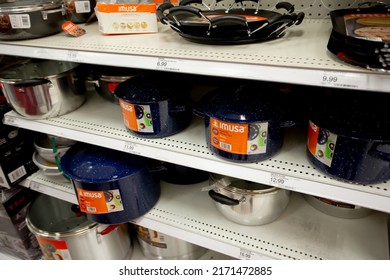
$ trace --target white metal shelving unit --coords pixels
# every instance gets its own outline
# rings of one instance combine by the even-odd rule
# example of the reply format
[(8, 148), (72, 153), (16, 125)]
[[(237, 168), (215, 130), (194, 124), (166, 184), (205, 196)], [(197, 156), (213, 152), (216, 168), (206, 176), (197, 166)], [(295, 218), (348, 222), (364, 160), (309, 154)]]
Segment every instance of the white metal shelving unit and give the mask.
[[(243, 226), (229, 221), (217, 211), (212, 200), (203, 189), (208, 187), (208, 182), (190, 185), (175, 185), (161, 181), (162, 194), (158, 202), (148, 213), (132, 222), (210, 249), (224, 255), (239, 259), (306, 259), (310, 260), (333, 259), (389, 259), (387, 224), (387, 214), (376, 211), (369, 216), (361, 219), (344, 219), (332, 217), (317, 211), (308, 204), (299, 193), (292, 193), (290, 203), (282, 215), (275, 222), (260, 226)], [(73, 203), (77, 203), (75, 192), (70, 183), (54, 180), (39, 172), (24, 181), (25, 186), (37, 191), (63, 199)]]
[(277, 155), (266, 161), (250, 164), (245, 163), (239, 164), (221, 159), (210, 152), (206, 144), (204, 124), (202, 119), (194, 117), (191, 125), (183, 131), (173, 136), (161, 139), (146, 139), (132, 136), (125, 128), (119, 106), (108, 102), (96, 94), (92, 94), (84, 105), (75, 111), (63, 116), (46, 120), (28, 120), (13, 112), (7, 113), (4, 120), (6, 124), (60, 136), (108, 148), (200, 169), (252, 181), (289, 189), (294, 191), (326, 197), (390, 213), (390, 190), (388, 182), (372, 185), (362, 185), (346, 183), (327, 177), (317, 171), (307, 160), (305, 150), (305, 132), (293, 129), (287, 131), (283, 147)]
[[(124, 128), (118, 106), (107, 102), (95, 95), (76, 111), (61, 117), (37, 121), (24, 119), (12, 112), (5, 115), (5, 123), (11, 125), (64, 137), (126, 152), (253, 181), (288, 189), (295, 191), (288, 209), (281, 219), (269, 225), (258, 227), (246, 227), (230, 223), (216, 212), (205, 192), (199, 191), (199, 186), (182, 189), (172, 186), (164, 186), (162, 195), (157, 205), (146, 215), (135, 222), (236, 258), (321, 259), (388, 259), (387, 215), (390, 211), (389, 181), (369, 186), (345, 183), (327, 177), (316, 171), (308, 162), (305, 156), (304, 133), (293, 128), (287, 132), (282, 150), (270, 160), (253, 164), (237, 164), (221, 159), (210, 153), (206, 145), (202, 120), (195, 118), (189, 128), (179, 134), (163, 139), (143, 139), (131, 136)], [(331, 28), (330, 20), (323, 14), (317, 13), (321, 19), (306, 18), (303, 23), (290, 29), (284, 37), (277, 40), (255, 44), (228, 46), (216, 46), (197, 44), (186, 41), (168, 27), (159, 23), (159, 32), (155, 34), (104, 36), (99, 33), (96, 23), (85, 27), (87, 34), (78, 38), (72, 38), (63, 33), (34, 40), (7, 42), (0, 42), (0, 54), (37, 58), (185, 73), (327, 87), (344, 88), (369, 91), (390, 92), (390, 77), (389, 73), (375, 72), (342, 63), (329, 54), (326, 47)], [(314, 210), (307, 205), (298, 192), (316, 195), (347, 202), (381, 211), (364, 219), (354, 220), (343, 220), (327, 216)], [(68, 201), (76, 202), (72, 187), (66, 183), (53, 182), (38, 172), (24, 182), (25, 186)], [(318, 9), (345, 8), (348, 3), (334, 4), (334, 0), (296, 1), (301, 10), (314, 6)], [(325, 82), (329, 76), (337, 77), (337, 82)], [(269, 0), (268, 7), (279, 1)], [(350, 1), (354, 5), (358, 1)]]
[[(70, 37), (64, 33), (38, 39), (13, 42), (0, 42), (0, 53), (12, 55), (95, 64), (110, 65), (167, 71), (236, 78), (318, 86), (345, 88), (374, 91), (389, 91), (389, 74), (371, 71), (341, 63), (329, 54), (326, 47), (331, 28), (330, 19), (307, 19), (300, 25), (295, 27), (288, 31), (285, 37), (273, 41), (254, 44), (229, 46), (215, 46), (192, 43), (182, 38), (168, 27), (159, 23), (159, 32), (155, 34), (137, 34), (118, 36), (103, 36), (99, 31), (96, 23), (84, 27), (88, 34), (77, 38)], [(324, 82), (324, 77), (337, 76), (337, 82)]]

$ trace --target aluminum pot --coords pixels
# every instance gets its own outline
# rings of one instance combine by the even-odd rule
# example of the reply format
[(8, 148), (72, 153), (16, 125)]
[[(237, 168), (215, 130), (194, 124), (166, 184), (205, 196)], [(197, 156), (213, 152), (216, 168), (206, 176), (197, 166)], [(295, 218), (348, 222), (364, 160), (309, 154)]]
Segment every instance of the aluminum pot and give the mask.
[(66, 13), (66, 18), (74, 23), (85, 23), (90, 18), (94, 11), (94, 9), (96, 5), (96, 1), (94, 0), (63, 0), (63, 3), (65, 7)]
[(30, 39), (48, 36), (62, 31), (62, 25), (65, 21), (64, 17), (65, 9), (63, 8), (61, 0), (42, 0), (38, 1), (26, 0), (22, 0), (18, 1), (0, 1), (0, 40), (15, 40)]
[(281, 216), (289, 202), (291, 191), (283, 189), (246, 181), (239, 179), (224, 176), (216, 174), (210, 174), (210, 184), (213, 188), (209, 191), (209, 195), (213, 200), (219, 212), (228, 219), (238, 224), (254, 226), (263, 225), (274, 221)]
[(140, 245), (142, 251), (146, 258), (150, 259), (169, 260), (191, 260), (198, 259), (206, 253), (207, 249), (202, 247), (177, 238), (167, 235), (157, 231), (153, 230), (137, 225), (135, 225), (136, 232), (138, 241)]
[(87, 218), (98, 223), (109, 224), (117, 224), (129, 222), (147, 213), (155, 205), (159, 198), (160, 194), (160, 182), (157, 176), (157, 172), (158, 164), (151, 160), (130, 154), (87, 144), (81, 143), (77, 143), (70, 148), (61, 159), (61, 168), (65, 175), (69, 177), (75, 189), (80, 207), (80, 210), (86, 214)]
[(386, 94), (373, 92), (367, 98), (367, 93), (351, 90), (326, 89), (318, 93), (318, 99), (323, 101), (311, 104), (307, 138), (307, 147), (306, 151), (307, 157), (317, 170), (331, 177), (352, 183), (371, 184), (383, 182), (390, 179), (390, 118), (388, 112), (388, 106), (390, 99)]
[(252, 84), (248, 83), (228, 88), (222, 87), (215, 90), (207, 94), (202, 101), (202, 107), (204, 118), (206, 133), (206, 141), (210, 150), (215, 154), (220, 157), (234, 162), (249, 163), (261, 161), (269, 158), (277, 153), (280, 149), (283, 143), (284, 133), (284, 128), (294, 125), (294, 121), (285, 120), (283, 113), (285, 110), (280, 106), (281, 102), (277, 100), (278, 92), (267, 84)]
[(32, 233), (36, 236), (44, 255), (44, 259), (68, 260), (72, 259), (77, 260), (118, 260), (129, 259), (132, 254), (132, 245), (127, 225), (106, 225), (95, 223), (90, 221), (78, 211), (77, 206), (62, 200), (57, 199), (53, 197), (42, 194), (32, 202), (27, 212), (26, 221), (27, 226)]
[(7, 100), (15, 112), (24, 117), (30, 119), (45, 119), (63, 115), (73, 111), (81, 106), (86, 100), (86, 88), (85, 81), (82, 74), (82, 66), (76, 63), (59, 61), (45, 60), (33, 60), (29, 62), (20, 64), (13, 67), (8, 68), (0, 73), (0, 85)]
[(177, 83), (169, 83), (170, 76), (166, 74), (146, 74), (141, 76), (135, 77), (118, 85), (114, 92), (120, 103), (123, 118), (126, 129), (132, 134), (144, 138), (163, 138), (178, 133), (186, 128), (190, 123), (192, 119), (192, 112), (190, 96), (190, 89), (187, 85), (183, 85), (183, 80), (179, 77)]

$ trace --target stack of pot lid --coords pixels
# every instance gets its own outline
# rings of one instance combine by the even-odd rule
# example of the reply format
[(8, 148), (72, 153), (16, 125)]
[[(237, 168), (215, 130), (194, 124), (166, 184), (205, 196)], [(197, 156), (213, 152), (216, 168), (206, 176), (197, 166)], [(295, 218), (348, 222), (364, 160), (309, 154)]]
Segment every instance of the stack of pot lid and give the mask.
[(356, 9), (347, 9), (335, 10), (330, 13), (333, 27), (327, 46), (329, 51), (345, 62), (373, 70), (390, 71), (390, 7), (383, 3), (379, 2), (363, 3), (369, 7), (362, 6)]

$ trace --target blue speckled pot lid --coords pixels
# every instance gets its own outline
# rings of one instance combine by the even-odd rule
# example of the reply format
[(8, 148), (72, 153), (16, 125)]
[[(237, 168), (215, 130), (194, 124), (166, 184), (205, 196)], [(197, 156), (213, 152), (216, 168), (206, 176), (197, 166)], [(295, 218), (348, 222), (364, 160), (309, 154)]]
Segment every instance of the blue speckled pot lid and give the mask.
[(82, 143), (77, 143), (69, 149), (61, 159), (61, 167), (65, 175), (74, 180), (89, 183), (99, 183), (115, 181), (122, 178), (138, 173), (147, 168), (147, 160), (141, 157), (114, 150), (86, 144)]
[(269, 88), (263, 89), (256, 88), (250, 85), (242, 85), (235, 88), (221, 88), (209, 93), (207, 100), (204, 105), (204, 114), (211, 117), (224, 121), (239, 123), (249, 123), (261, 121), (281, 120), (283, 113), (277, 102), (273, 102), (272, 92)]
[(147, 75), (138, 76), (120, 83), (116, 88), (114, 92), (115, 96), (118, 98), (131, 103), (153, 103), (163, 101), (171, 100), (189, 94), (189, 87), (184, 86), (180, 83), (173, 83), (168, 81), (162, 76), (160, 77), (154, 74)]

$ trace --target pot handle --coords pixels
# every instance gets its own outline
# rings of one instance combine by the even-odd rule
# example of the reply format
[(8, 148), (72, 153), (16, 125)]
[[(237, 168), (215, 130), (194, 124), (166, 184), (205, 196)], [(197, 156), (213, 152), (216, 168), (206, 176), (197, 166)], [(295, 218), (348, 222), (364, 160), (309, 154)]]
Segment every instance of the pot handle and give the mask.
[(46, 79), (26, 79), (28, 80), (24, 80), (18, 81), (13, 83), (14, 86), (19, 87), (32, 87), (47, 84), (51, 83), (50, 80)]
[(110, 225), (106, 227), (106, 228), (99, 232), (97, 232), (97, 234), (104, 235), (106, 235), (110, 233), (116, 229), (121, 225), (117, 224), (115, 225)]
[(224, 205), (235, 206), (239, 204), (240, 202), (240, 200), (233, 199), (219, 193), (213, 190), (209, 190), (208, 194), (213, 200)]
[[(390, 162), (390, 148), (390, 144), (380, 144), (378, 143), (370, 149), (368, 153), (372, 156), (376, 158), (378, 158), (382, 160)], [(387, 151), (382, 151), (380, 150), (381, 146), (389, 146), (388, 151), (389, 149), (388, 153)]]
[(292, 4), (288, 2), (281, 2), (277, 3), (275, 7), (277, 8), (275, 9), (284, 9), (289, 13), (293, 13), (295, 9), (293, 4)]

